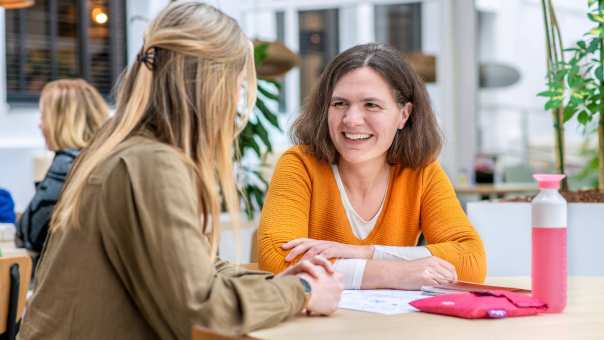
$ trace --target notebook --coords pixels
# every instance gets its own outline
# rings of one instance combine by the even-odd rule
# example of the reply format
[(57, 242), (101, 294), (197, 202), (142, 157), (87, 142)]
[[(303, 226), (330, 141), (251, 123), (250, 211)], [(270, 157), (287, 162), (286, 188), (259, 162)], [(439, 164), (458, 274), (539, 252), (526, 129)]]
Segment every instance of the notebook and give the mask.
[(457, 281), (457, 282), (449, 284), (430, 286), (422, 286), (421, 290), (424, 295), (437, 295), (454, 293), (459, 292), (482, 292), (486, 291), (499, 290), (512, 292), (516, 293), (531, 294), (531, 290), (522, 289), (520, 288), (500, 286), (480, 284), (468, 282), (461, 281)]

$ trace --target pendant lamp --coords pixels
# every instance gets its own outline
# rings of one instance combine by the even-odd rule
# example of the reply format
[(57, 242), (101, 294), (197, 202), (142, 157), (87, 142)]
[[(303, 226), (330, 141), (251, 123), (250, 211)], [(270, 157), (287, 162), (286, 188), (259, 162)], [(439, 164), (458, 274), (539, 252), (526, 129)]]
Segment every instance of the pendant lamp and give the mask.
[(2, 7), (6, 9), (20, 9), (30, 7), (34, 5), (34, 0), (0, 0), (0, 7)]
[(274, 80), (284, 75), (299, 63), (299, 59), (297, 55), (281, 42), (271, 41), (273, 42), (261, 41), (256, 40), (254, 44), (268, 43), (267, 57), (257, 69), (258, 78)]

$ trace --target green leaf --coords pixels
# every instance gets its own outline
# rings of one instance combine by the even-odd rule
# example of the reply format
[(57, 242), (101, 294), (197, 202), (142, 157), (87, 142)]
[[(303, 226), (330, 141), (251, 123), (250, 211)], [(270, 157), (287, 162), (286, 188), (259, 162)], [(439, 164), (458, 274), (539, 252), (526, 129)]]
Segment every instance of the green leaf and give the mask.
[(570, 74), (568, 78), (568, 81), (569, 87), (574, 88), (580, 85), (580, 84), (582, 80), (580, 76), (576, 74)]
[(598, 23), (604, 24), (604, 17), (603, 17), (600, 15), (592, 13), (588, 13), (588, 18), (592, 21)]
[(257, 170), (253, 170), (255, 171), (252, 171), (263, 184), (268, 187), (269, 183), (268, 182), (263, 176), (261, 172)]
[(548, 90), (537, 93), (537, 96), (546, 97), (552, 97), (557, 95), (556, 92)]
[(556, 72), (555, 72), (554, 76), (554, 80), (557, 82), (562, 82), (568, 73), (568, 69), (565, 68), (560, 70)]
[(266, 58), (268, 54), (269, 43), (262, 43), (257, 45), (254, 48), (254, 60), (257, 67), (263, 63)]
[(578, 116), (577, 119), (580, 124), (585, 125), (591, 121), (591, 117), (587, 112), (583, 111), (581, 111)]
[(254, 186), (254, 190), (252, 192), (259, 208), (262, 209), (264, 202), (264, 192), (258, 188)]
[(600, 108), (599, 104), (596, 101), (592, 101), (584, 107), (592, 114), (595, 114), (599, 112), (599, 108)]
[(594, 73), (596, 77), (599, 81), (600, 82), (604, 82), (604, 70), (602, 65), (600, 64), (596, 69)]
[(585, 50), (586, 49), (586, 45), (584, 41), (581, 40), (577, 42), (577, 46), (582, 50)]
[(259, 83), (257, 87), (258, 91), (264, 96), (270, 99), (277, 101), (279, 100), (279, 96), (278, 92), (277, 94), (271, 92), (265, 88)]
[(567, 52), (580, 51), (576, 48), (574, 48), (570, 47), (572, 48), (566, 48), (562, 50), (565, 52)]
[(572, 119), (575, 113), (575, 108), (577, 108), (572, 106), (568, 106), (564, 108), (563, 117), (563, 123), (565, 123)]
[(545, 103), (544, 108), (545, 110), (549, 110), (557, 108), (561, 105), (561, 100), (555, 99), (551, 99)]
[(580, 105), (582, 101), (582, 97), (583, 97), (581, 93), (574, 92), (571, 96), (569, 101), (569, 105), (574, 106), (578, 106)]
[(282, 130), (279, 124), (277, 116), (271, 112), (262, 100), (258, 99), (257, 98), (256, 105), (256, 106), (260, 111), (263, 115), (266, 120), (272, 125), (281, 131), (283, 131)]
[(279, 81), (273, 80), (264, 80), (267, 82), (272, 84), (277, 87), (278, 90), (281, 90), (283, 86)]
[(587, 52), (592, 53), (594, 53), (599, 50), (601, 40), (596, 38), (593, 39), (592, 38), (587, 49)]
[(244, 155), (245, 151), (248, 149), (252, 149), (260, 159), (261, 155), (262, 156), (261, 150), (258, 144), (254, 138), (250, 138), (249, 136), (241, 136), (240, 139), (240, 146), (241, 154)]
[(258, 137), (262, 140), (263, 143), (266, 147), (268, 152), (272, 152), (272, 147), (270, 139), (267, 131), (260, 121), (258, 121), (254, 126), (254, 131)]

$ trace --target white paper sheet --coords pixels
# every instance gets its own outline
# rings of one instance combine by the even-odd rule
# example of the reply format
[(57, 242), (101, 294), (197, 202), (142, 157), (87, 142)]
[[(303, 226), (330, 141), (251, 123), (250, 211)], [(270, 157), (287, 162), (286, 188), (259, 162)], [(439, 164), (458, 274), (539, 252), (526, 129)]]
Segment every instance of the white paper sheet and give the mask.
[(339, 308), (391, 315), (418, 311), (408, 303), (414, 300), (429, 297), (421, 294), (421, 291), (384, 290), (344, 290), (339, 304)]

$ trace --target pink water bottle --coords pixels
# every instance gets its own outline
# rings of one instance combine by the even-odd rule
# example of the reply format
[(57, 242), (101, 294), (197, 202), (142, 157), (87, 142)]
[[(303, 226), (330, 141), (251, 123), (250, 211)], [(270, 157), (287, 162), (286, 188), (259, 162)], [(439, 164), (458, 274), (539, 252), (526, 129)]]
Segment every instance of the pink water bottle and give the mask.
[(531, 206), (532, 228), (532, 288), (533, 296), (548, 304), (548, 312), (553, 313), (562, 312), (566, 305), (567, 293), (567, 202), (558, 191), (561, 181), (566, 175), (536, 174), (532, 176), (538, 181), (540, 192), (532, 201)]

